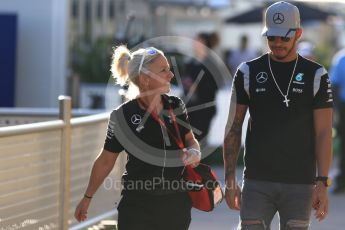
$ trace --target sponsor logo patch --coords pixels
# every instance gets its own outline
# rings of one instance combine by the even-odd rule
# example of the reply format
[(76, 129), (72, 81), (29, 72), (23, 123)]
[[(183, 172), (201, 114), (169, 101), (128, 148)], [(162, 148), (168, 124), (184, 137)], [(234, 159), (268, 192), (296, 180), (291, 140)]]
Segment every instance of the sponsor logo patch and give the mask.
[(141, 121), (142, 120), (140, 115), (136, 114), (134, 114), (133, 116), (132, 114), (131, 120), (132, 124), (138, 125)]
[(292, 92), (293, 91), (295, 93), (299, 93), (299, 94), (303, 93), (303, 89), (297, 88), (293, 88)]
[(303, 78), (304, 74), (302, 73), (298, 73), (295, 77), (293, 83), (296, 84), (302, 84), (300, 85), (305, 84), (303, 80), (305, 80)]
[(262, 83), (261, 84), (266, 82), (268, 78), (268, 76), (266, 72), (261, 72), (257, 74), (256, 79), (258, 83)]
[(257, 93), (261, 92), (265, 92), (266, 90), (266, 88), (257, 88), (256, 91)]

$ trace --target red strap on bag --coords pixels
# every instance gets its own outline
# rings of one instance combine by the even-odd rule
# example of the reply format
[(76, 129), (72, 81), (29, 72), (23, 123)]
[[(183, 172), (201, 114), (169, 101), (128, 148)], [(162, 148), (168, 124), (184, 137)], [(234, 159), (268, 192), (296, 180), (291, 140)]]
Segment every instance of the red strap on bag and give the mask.
[[(150, 114), (154, 120), (162, 126), (172, 137), (175, 141), (178, 146), (181, 150), (185, 148), (184, 144), (180, 135), (179, 129), (177, 123), (175, 115), (171, 106), (170, 104), (169, 107), (169, 112), (173, 122), (176, 134), (176, 137), (172, 132), (172, 131), (167, 128), (164, 122), (157, 114), (158, 113), (151, 112)], [(145, 103), (139, 98), (138, 97), (139, 102), (145, 106), (146, 107), (147, 107)]]

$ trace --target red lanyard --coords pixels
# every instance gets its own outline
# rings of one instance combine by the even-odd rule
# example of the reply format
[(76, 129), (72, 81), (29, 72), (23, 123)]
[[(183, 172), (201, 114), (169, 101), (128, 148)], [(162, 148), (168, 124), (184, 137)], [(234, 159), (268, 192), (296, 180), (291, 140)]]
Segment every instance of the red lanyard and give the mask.
[[(180, 135), (179, 128), (177, 123), (175, 114), (173, 112), (171, 105), (169, 105), (169, 112), (175, 128), (176, 136), (167, 128), (164, 122), (157, 114), (158, 113), (151, 112), (150, 114), (154, 120), (160, 124), (160, 126), (164, 128), (173, 138), (180, 149), (184, 149), (185, 147), (183, 143), (182, 139)], [(138, 97), (138, 101), (146, 107), (147, 107), (143, 101), (139, 98)]]

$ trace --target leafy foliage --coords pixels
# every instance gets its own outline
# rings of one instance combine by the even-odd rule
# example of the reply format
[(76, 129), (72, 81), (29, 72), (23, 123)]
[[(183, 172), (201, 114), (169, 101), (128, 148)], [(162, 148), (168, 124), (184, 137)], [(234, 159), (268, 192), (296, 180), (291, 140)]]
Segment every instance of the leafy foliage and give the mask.
[(109, 78), (111, 77), (110, 67), (112, 54), (112, 42), (113, 44), (112, 38), (102, 37), (93, 42), (89, 42), (85, 40), (74, 44), (71, 50), (72, 70), (79, 75), (82, 82), (93, 83), (107, 83)]

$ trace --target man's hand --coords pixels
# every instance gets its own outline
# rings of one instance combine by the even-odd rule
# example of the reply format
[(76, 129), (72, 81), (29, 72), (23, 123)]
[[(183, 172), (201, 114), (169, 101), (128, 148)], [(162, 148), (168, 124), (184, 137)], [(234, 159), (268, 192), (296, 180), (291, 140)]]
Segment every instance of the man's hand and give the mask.
[(326, 217), (328, 213), (328, 198), (327, 187), (321, 182), (317, 182), (317, 183), (314, 189), (312, 199), (312, 207), (316, 210), (314, 215), (317, 220), (321, 221), (326, 218)]
[[(332, 159), (332, 108), (325, 108), (323, 109), (318, 109), (314, 110), (314, 118), (315, 140), (315, 145), (317, 168), (317, 175), (322, 176), (327, 176), (331, 165)], [(327, 188), (323, 181), (317, 181), (313, 194), (312, 206), (316, 210), (315, 215), (316, 219), (321, 221), (327, 216), (328, 212), (328, 199)]]
[[(231, 105), (230, 109), (227, 123), (225, 132), (223, 149), (224, 169), (225, 182), (226, 187), (225, 192), (225, 198), (228, 205), (230, 209), (240, 210), (241, 202), (241, 190), (236, 180), (236, 168), (240, 150), (241, 146), (242, 128), (243, 123), (248, 107), (247, 105), (237, 104), (235, 114), (231, 111)], [(232, 95), (231, 100), (233, 101), (230, 103), (235, 103), (236, 96)], [(233, 94), (236, 92), (233, 90)]]
[(229, 208), (235, 210), (240, 210), (241, 204), (241, 189), (235, 180), (233, 183), (226, 183), (225, 194), (225, 199)]
[(85, 220), (86, 218), (87, 220), (87, 213), (90, 203), (91, 199), (86, 198), (84, 197), (79, 203), (76, 208), (75, 210), (75, 214), (74, 215), (77, 221), (80, 222)]

